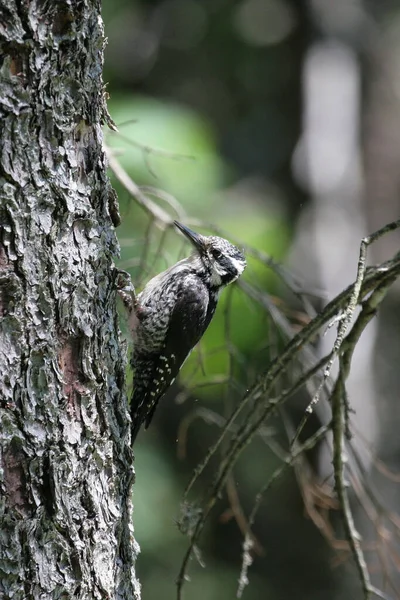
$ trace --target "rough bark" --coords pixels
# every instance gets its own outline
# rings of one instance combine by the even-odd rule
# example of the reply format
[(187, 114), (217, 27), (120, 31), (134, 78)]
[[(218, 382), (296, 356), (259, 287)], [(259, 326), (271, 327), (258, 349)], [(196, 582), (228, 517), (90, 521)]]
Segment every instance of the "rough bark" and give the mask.
[(113, 191), (106, 175), (101, 126), (107, 118), (101, 77), (104, 41), (99, 1), (94, 0), (70, 1), (39, 0), (0, 0), (0, 421), (0, 598), (19, 600), (132, 598), (140, 596), (133, 569), (136, 553), (131, 524), (131, 490), (133, 475), (124, 387), (125, 358), (118, 336), (112, 256), (118, 251), (112, 220)]

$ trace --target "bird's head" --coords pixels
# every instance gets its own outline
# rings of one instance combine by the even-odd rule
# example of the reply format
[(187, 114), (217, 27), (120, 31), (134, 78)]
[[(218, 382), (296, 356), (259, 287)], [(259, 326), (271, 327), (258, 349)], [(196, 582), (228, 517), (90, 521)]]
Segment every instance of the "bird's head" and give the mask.
[(235, 246), (223, 238), (215, 236), (204, 236), (195, 232), (178, 222), (174, 221), (175, 226), (191, 241), (195, 248), (195, 257), (200, 260), (204, 271), (210, 278), (210, 282), (212, 286), (218, 288), (229, 284), (236, 280), (242, 273), (246, 266), (246, 261), (242, 252)]

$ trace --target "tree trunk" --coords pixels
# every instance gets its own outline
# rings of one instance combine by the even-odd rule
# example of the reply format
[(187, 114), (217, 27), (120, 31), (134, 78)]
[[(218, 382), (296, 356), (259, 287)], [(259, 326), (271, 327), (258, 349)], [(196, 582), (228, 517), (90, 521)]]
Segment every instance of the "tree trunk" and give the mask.
[(133, 568), (137, 549), (132, 537), (131, 514), (131, 490), (133, 475), (124, 380), (126, 358), (118, 336), (112, 256), (119, 251), (113, 227), (113, 192), (106, 174), (101, 125), (107, 118), (101, 74), (104, 40), (99, 1), (93, 0), (62, 2), (0, 0), (0, 411), (1, 419), (0, 442), (0, 598), (18, 600), (134, 598), (140, 595)]

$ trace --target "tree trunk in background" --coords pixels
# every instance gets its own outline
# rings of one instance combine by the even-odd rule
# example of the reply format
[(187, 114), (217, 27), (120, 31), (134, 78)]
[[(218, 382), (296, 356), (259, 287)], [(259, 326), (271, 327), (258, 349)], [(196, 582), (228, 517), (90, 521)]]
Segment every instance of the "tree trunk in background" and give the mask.
[(59, 2), (0, 0), (1, 61), (0, 66), (0, 377), (1, 453), (0, 476), (0, 597), (21, 600), (117, 598), (121, 600), (140, 596), (134, 573), (135, 548), (131, 524), (131, 489), (133, 474), (124, 383), (125, 357), (121, 355), (116, 314), (112, 256), (118, 251), (111, 213), (113, 193), (105, 171), (101, 124), (107, 118), (101, 77), (104, 41), (99, 1)]

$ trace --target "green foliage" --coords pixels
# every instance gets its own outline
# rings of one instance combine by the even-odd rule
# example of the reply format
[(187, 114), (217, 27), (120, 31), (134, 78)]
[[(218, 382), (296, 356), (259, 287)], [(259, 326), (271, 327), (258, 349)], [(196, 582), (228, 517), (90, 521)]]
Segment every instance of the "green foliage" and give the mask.
[(120, 95), (111, 98), (109, 105), (111, 113), (122, 135), (111, 134), (109, 142), (121, 152), (120, 161), (137, 183), (155, 186), (177, 197), (187, 210), (192, 212), (199, 208), (203, 211), (212, 207), (211, 194), (222, 186), (227, 176), (228, 170), (218, 153), (211, 125), (202, 117), (186, 107), (148, 97)]

